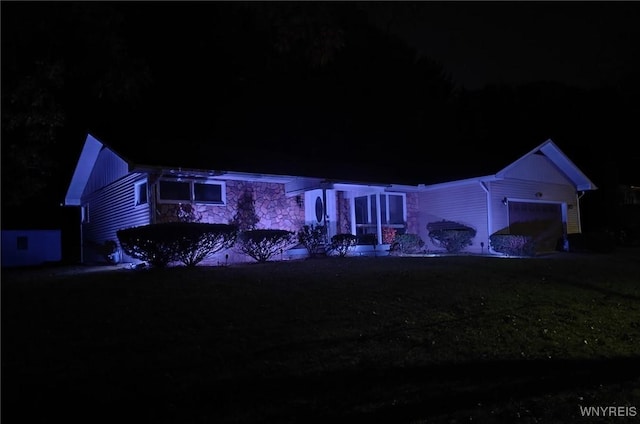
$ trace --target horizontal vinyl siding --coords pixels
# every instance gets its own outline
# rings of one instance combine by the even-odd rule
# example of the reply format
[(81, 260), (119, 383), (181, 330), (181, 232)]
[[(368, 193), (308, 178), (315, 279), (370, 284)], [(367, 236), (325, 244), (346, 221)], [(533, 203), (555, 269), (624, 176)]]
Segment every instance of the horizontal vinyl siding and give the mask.
[(465, 250), (471, 252), (481, 252), (480, 242), (484, 242), (485, 252), (488, 244), (486, 209), (486, 193), (478, 182), (456, 187), (448, 187), (419, 193), (419, 234), (426, 243), (429, 250), (440, 249), (433, 245), (428, 236), (427, 223), (445, 220), (457, 222), (476, 229), (476, 236), (473, 240), (473, 244)]
[(107, 240), (117, 240), (116, 231), (120, 229), (149, 224), (150, 220), (149, 204), (137, 206), (134, 205), (135, 198), (134, 183), (146, 177), (140, 174), (131, 174), (95, 192), (83, 199), (83, 204), (89, 204), (89, 222), (83, 225), (83, 234), (85, 258), (85, 262), (100, 260), (100, 257), (95, 255), (95, 251), (91, 248), (89, 242), (101, 243)]
[[(563, 219), (566, 219), (567, 231), (569, 234), (579, 232), (579, 214), (575, 190), (573, 186), (569, 184), (558, 184), (533, 181), (517, 180), (510, 179), (508, 180), (495, 181), (490, 183), (490, 193), (492, 217), (492, 232), (494, 233), (508, 228), (508, 209), (502, 202), (505, 197), (511, 201), (526, 201), (559, 203), (563, 204)], [(574, 205), (571, 210), (565, 206), (569, 204)], [(542, 193), (542, 197), (536, 197), (537, 192)]]
[(571, 182), (546, 156), (535, 154), (524, 158), (515, 166), (507, 171), (503, 176), (505, 179), (514, 180), (522, 180), (551, 183), (554, 184), (571, 184)]
[(83, 197), (95, 192), (128, 174), (128, 167), (127, 163), (114, 153), (107, 148), (103, 148), (99, 154), (83, 193)]

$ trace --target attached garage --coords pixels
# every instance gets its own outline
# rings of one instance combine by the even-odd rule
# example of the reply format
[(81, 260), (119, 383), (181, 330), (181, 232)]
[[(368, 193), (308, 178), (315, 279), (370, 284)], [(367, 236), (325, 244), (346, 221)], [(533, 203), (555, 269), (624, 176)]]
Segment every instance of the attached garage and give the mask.
[(509, 233), (514, 234), (532, 236), (536, 246), (536, 253), (555, 251), (558, 245), (558, 241), (562, 239), (564, 231), (562, 208), (560, 203), (530, 202), (509, 201)]

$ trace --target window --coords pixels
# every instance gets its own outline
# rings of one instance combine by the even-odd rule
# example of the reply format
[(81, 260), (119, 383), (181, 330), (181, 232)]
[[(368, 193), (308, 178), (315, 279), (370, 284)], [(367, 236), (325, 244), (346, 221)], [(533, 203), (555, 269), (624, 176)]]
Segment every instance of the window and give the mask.
[(381, 194), (381, 215), (383, 224), (404, 226), (405, 221), (404, 204), (404, 196), (397, 194)]
[(89, 223), (89, 204), (86, 204), (81, 207), (81, 222), (84, 223)]
[(190, 182), (162, 180), (159, 184), (159, 200), (168, 203), (191, 202), (191, 186)]
[(368, 234), (370, 233), (375, 234), (377, 227), (377, 203), (376, 199), (377, 195), (374, 194), (366, 196), (359, 196), (354, 199), (356, 227), (356, 235)]
[(190, 180), (170, 180), (161, 180), (158, 186), (158, 201), (161, 203), (191, 203), (210, 204), (225, 205), (225, 186), (223, 182), (196, 181)]
[(383, 193), (354, 197), (355, 227), (356, 235), (372, 234), (376, 234), (381, 226), (394, 228), (398, 231), (404, 231), (405, 227), (406, 215), (405, 198), (404, 194), (398, 194)]
[(28, 237), (26, 236), (18, 236), (17, 239), (17, 250), (28, 250)]
[(145, 180), (144, 182), (140, 182), (135, 184), (135, 206), (147, 204), (148, 202), (148, 198), (147, 183)]
[(222, 192), (222, 185), (215, 183), (200, 183), (194, 182), (193, 186), (194, 192), (194, 198), (196, 203), (208, 203), (221, 204), (223, 203)]

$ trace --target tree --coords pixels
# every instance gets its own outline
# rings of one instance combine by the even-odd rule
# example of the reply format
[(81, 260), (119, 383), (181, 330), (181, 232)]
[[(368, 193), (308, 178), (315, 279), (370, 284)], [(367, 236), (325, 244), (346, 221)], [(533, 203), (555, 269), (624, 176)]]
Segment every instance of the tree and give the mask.
[(53, 183), (65, 184), (60, 151), (67, 155), (65, 143), (72, 132), (71, 124), (85, 121), (89, 114), (117, 104), (121, 107), (132, 107), (140, 98), (142, 91), (151, 82), (149, 71), (141, 61), (133, 58), (127, 50), (122, 27), (123, 20), (117, 8), (109, 4), (8, 2), (2, 6), (2, 155), (3, 205), (14, 207), (26, 206), (33, 199), (60, 197), (60, 188)]

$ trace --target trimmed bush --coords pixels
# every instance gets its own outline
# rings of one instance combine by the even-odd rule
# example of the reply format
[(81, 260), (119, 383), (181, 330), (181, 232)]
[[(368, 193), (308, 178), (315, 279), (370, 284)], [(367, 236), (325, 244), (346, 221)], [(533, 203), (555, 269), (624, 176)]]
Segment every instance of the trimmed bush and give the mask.
[(510, 256), (535, 256), (535, 244), (531, 236), (508, 234), (492, 234), (489, 238), (491, 248), (495, 251)]
[(355, 248), (357, 241), (357, 237), (352, 234), (346, 233), (344, 234), (339, 234), (335, 235), (331, 238), (331, 242), (330, 247), (331, 251), (336, 252), (339, 257), (345, 257), (354, 246)]
[(325, 226), (317, 225), (316, 226), (312, 225), (305, 225), (298, 231), (297, 236), (298, 241), (306, 248), (308, 252), (310, 257), (316, 256), (320, 247), (325, 241), (326, 230)]
[(163, 268), (170, 262), (175, 260), (178, 242), (176, 234), (175, 223), (164, 223), (160, 224), (152, 224), (120, 230), (116, 233), (121, 246), (125, 253), (130, 256), (148, 263), (153, 267), (159, 268)]
[(399, 252), (403, 254), (414, 254), (423, 252), (425, 243), (418, 234), (405, 233), (405, 234), (396, 235), (393, 243), (392, 250)]
[(195, 266), (208, 257), (222, 250), (231, 248), (236, 242), (238, 231), (236, 225), (220, 224), (194, 223), (179, 223), (177, 230), (178, 241), (177, 242), (176, 259), (189, 267)]
[(251, 230), (240, 232), (237, 239), (238, 250), (243, 253), (249, 256), (258, 262), (266, 262), (276, 254), (281, 252), (290, 247), (295, 243), (295, 233), (286, 230), (274, 229), (262, 229), (258, 230)]
[(213, 224), (190, 222), (169, 222), (129, 228), (117, 231), (117, 236), (125, 253), (132, 257), (149, 263), (152, 267), (161, 268), (167, 266), (170, 262), (179, 261), (188, 266), (195, 266), (208, 256), (221, 250), (232, 246), (235, 242), (237, 230), (235, 226), (224, 224)]
[(427, 229), (429, 232), (429, 237), (433, 244), (444, 249), (449, 253), (457, 253), (461, 251), (466, 247), (472, 245), (472, 241), (476, 234), (476, 230), (472, 228), (456, 222), (448, 221), (443, 220), (439, 222), (432, 222), (427, 224)]

